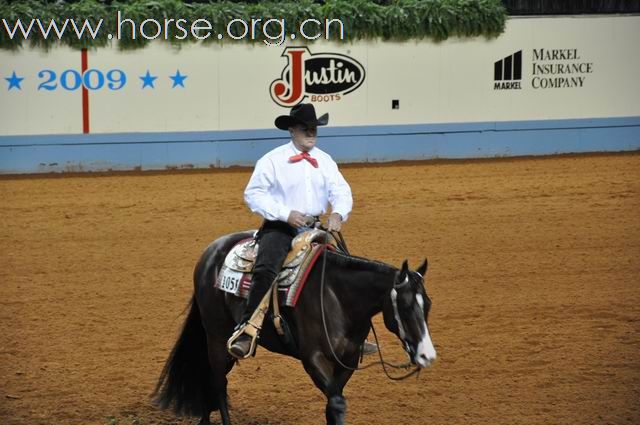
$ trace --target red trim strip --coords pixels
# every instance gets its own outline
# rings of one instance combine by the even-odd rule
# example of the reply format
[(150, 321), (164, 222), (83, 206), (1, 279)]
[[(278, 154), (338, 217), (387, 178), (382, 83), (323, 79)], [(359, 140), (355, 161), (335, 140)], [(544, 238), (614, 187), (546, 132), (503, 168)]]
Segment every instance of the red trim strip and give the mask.
[(318, 258), (325, 249), (334, 249), (331, 245), (324, 244), (320, 249), (318, 249), (316, 253), (310, 262), (301, 280), (301, 282), (298, 288), (294, 298), (292, 302), (292, 306), (295, 307), (297, 303), (298, 299), (307, 280), (308, 276), (313, 268)]
[[(89, 94), (87, 88), (82, 83), (82, 111), (83, 133), (87, 135), (90, 131), (89, 124)], [(88, 68), (88, 54), (87, 49), (81, 49), (81, 74), (83, 77)]]

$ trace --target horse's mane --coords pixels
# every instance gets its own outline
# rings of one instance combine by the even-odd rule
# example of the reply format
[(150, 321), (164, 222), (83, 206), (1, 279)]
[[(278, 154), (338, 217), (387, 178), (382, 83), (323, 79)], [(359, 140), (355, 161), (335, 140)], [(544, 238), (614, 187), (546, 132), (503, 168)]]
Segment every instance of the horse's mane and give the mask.
[(347, 267), (352, 266), (360, 267), (366, 270), (382, 273), (389, 273), (397, 270), (397, 268), (385, 263), (378, 261), (343, 253), (338, 251), (328, 251), (333, 259), (338, 265)]

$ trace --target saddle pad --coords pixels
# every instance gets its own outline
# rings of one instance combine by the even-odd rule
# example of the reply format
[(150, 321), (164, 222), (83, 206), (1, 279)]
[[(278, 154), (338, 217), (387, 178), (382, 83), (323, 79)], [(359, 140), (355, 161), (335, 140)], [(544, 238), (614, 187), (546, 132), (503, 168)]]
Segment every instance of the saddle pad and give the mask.
[[(280, 282), (284, 282), (286, 286), (278, 285), (278, 293), (279, 305), (291, 307), (295, 307), (305, 283), (312, 268), (321, 254), (328, 245), (315, 244), (312, 249), (312, 253), (309, 258), (308, 264), (303, 265), (292, 284), (290, 282), (289, 275), (292, 269), (283, 269), (277, 278)], [(223, 264), (214, 283), (214, 287), (221, 290), (242, 298), (248, 298), (249, 292), (252, 284), (251, 279), (252, 273), (244, 273), (232, 269)]]

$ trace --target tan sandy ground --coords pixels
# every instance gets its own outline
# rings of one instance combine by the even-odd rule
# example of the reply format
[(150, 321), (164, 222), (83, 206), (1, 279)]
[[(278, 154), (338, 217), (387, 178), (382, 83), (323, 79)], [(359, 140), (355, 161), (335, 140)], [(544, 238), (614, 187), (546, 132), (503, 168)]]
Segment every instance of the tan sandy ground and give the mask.
[[(344, 231), (353, 253), (398, 265), (407, 257), (415, 267), (427, 255), (431, 263), (426, 286), (433, 299), (431, 331), (438, 350), (439, 360), (416, 379), (398, 383), (387, 380), (378, 367), (356, 373), (346, 388), (349, 424), (640, 424), (640, 154), (524, 159), (343, 167), (354, 190), (356, 208)], [(220, 234), (257, 226), (260, 220), (248, 212), (241, 195), (249, 176), (249, 170), (190, 173), (0, 179), (0, 424), (191, 424), (152, 407), (148, 398), (183, 320), (180, 315), (191, 295), (193, 265), (204, 247)], [(325, 401), (296, 361), (261, 350), (257, 358), (242, 364), (229, 375), (234, 424), (323, 424)], [(397, 340), (384, 330), (383, 349), (392, 360), (404, 359)], [(260, 393), (257, 400), (245, 395), (246, 390)]]

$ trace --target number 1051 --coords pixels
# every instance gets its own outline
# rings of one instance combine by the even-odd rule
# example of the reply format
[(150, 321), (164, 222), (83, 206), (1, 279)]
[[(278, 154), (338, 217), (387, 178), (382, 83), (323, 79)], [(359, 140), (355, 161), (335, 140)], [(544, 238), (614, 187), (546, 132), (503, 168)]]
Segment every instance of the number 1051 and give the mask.
[(57, 89), (58, 84), (64, 89), (70, 91), (76, 90), (82, 86), (90, 90), (101, 90), (105, 85), (111, 90), (119, 90), (125, 86), (127, 80), (126, 75), (121, 69), (114, 69), (110, 70), (105, 73), (97, 69), (89, 69), (82, 73), (74, 69), (68, 69), (60, 73), (59, 78), (55, 71), (48, 69), (44, 69), (38, 73), (38, 77), (43, 80), (38, 86), (38, 90), (43, 90), (52, 91)]

